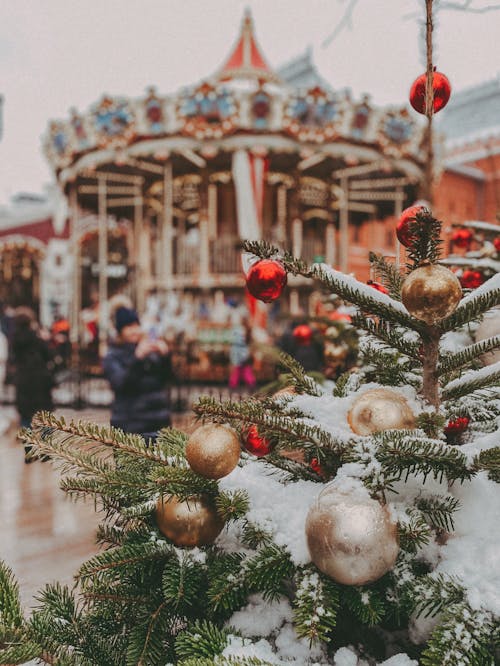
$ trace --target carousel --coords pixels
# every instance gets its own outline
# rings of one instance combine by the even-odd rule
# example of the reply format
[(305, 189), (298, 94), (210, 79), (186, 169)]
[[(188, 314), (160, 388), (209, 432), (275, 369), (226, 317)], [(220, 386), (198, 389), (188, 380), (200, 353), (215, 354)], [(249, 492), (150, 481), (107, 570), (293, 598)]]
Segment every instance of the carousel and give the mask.
[[(197, 85), (172, 95), (162, 95), (151, 87), (141, 99), (105, 96), (85, 114), (73, 109), (68, 119), (51, 122), (44, 142), (46, 155), (69, 202), (71, 248), (75, 267), (72, 288), (72, 330), (76, 332), (81, 310), (93, 299), (105, 304), (114, 293), (126, 292), (142, 312), (149, 293), (188, 295), (193, 301), (244, 293), (244, 279), (241, 267), (241, 239), (266, 239), (308, 261), (322, 261), (366, 279), (368, 249), (397, 257), (392, 218), (417, 198), (422, 174), (423, 125), (405, 108), (375, 108), (366, 97), (356, 101), (346, 92), (334, 92), (321, 83), (302, 90), (279, 76), (267, 63), (256, 40), (252, 18), (247, 11), (236, 43), (221, 70)], [(293, 277), (283, 308), (307, 310), (312, 293), (311, 285)], [(107, 333), (106, 310), (100, 307), (99, 336), (104, 344)]]

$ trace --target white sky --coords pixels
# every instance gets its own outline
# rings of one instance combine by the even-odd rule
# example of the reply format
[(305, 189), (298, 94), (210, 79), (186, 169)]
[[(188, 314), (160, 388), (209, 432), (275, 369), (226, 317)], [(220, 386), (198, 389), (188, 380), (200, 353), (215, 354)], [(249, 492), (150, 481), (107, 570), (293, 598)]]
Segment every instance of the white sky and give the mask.
[[(53, 178), (41, 150), (40, 138), (51, 118), (67, 117), (71, 105), (84, 112), (105, 93), (134, 96), (142, 95), (148, 85), (156, 85), (161, 94), (172, 93), (213, 73), (227, 56), (238, 33), (245, 5), (251, 8), (260, 45), (271, 66), (278, 66), (298, 55), (311, 45), (319, 72), (337, 88), (350, 87), (355, 96), (369, 92), (375, 104), (406, 103), (408, 90), (414, 78), (423, 72), (422, 39), (417, 19), (404, 19), (409, 13), (424, 12), (424, 0), (359, 0), (354, 12), (352, 30), (345, 30), (325, 49), (322, 44), (343, 16), (348, 0), (84, 0), (0, 0), (0, 94), (4, 95), (4, 134), (0, 144), (0, 202), (18, 191), (38, 191)], [(440, 13), (435, 33), (435, 63), (450, 79), (456, 90), (496, 77), (500, 70), (500, 11), (477, 14), (447, 11)], [(476, 8), (492, 4), (494, 0), (473, 0)]]

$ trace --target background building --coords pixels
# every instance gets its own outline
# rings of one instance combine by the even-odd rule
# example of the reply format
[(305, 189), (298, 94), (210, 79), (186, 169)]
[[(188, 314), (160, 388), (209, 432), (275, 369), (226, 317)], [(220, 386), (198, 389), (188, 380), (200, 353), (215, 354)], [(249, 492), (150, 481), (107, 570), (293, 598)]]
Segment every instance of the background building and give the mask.
[[(39, 307), (43, 322), (49, 325), (55, 306), (71, 316), (75, 341), (81, 325), (81, 310), (93, 310), (99, 318), (102, 342), (107, 336), (107, 312), (98, 306), (117, 293), (126, 293), (143, 312), (151, 292), (166, 302), (173, 294), (178, 308), (186, 301), (193, 312), (201, 306), (208, 314), (229, 296), (242, 298), (244, 291), (240, 246), (241, 238), (264, 238), (308, 261), (323, 261), (368, 280), (368, 250), (398, 257), (394, 228), (399, 211), (417, 199), (423, 174), (423, 119), (407, 108), (376, 108), (367, 96), (355, 101), (347, 90), (334, 90), (316, 71), (310, 50), (275, 72), (268, 64), (256, 40), (250, 14), (244, 16), (240, 34), (221, 69), (201, 83), (166, 96), (150, 88), (142, 99), (104, 97), (85, 114), (72, 108), (69, 119), (50, 122), (44, 148), (69, 208), (53, 203), (54, 216), (36, 215), (37, 233), (32, 229), (33, 217), (4, 220), (0, 236), (10, 238), (10, 245), (0, 245), (0, 254), (8, 267), (13, 235), (19, 240), (21, 254), (14, 262), (21, 276), (35, 275), (27, 285), (18, 279), (22, 294), (32, 286), (28, 301)], [(475, 218), (494, 222), (499, 208), (498, 176), (500, 85), (498, 80), (455, 95), (441, 117), (448, 136), (442, 145), (441, 168), (433, 210), (449, 224)], [(277, 307), (295, 312), (311, 310), (315, 297), (311, 285), (292, 276), (287, 300), (281, 299)], [(16, 289), (6, 289), (4, 299), (15, 302)], [(29, 270), (25, 252), (34, 254)]]

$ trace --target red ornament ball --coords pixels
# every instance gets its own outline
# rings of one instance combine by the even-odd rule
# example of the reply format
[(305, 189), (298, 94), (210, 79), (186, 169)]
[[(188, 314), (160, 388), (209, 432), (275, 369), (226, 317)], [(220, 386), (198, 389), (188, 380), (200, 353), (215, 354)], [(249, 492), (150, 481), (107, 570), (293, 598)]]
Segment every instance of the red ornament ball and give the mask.
[[(440, 72), (434, 71), (433, 76), (433, 111), (436, 113), (445, 107), (449, 100), (451, 93), (451, 86), (447, 77)], [(426, 108), (426, 74), (421, 74), (413, 83), (410, 90), (409, 100), (412, 107), (421, 114), (425, 114)]]
[(271, 452), (272, 448), (269, 442), (266, 438), (259, 436), (257, 426), (253, 425), (247, 431), (243, 444), (246, 451), (258, 457), (262, 457), (267, 455)]
[(495, 238), (493, 242), (494, 246), (498, 253), (499, 251), (500, 253), (500, 236), (496, 238)]
[(403, 211), (397, 224), (396, 231), (397, 238), (402, 245), (408, 248), (413, 244), (414, 238), (410, 232), (410, 225), (416, 218), (417, 213), (425, 212), (426, 208), (422, 206), (411, 206)]
[(268, 259), (262, 259), (252, 265), (246, 277), (246, 283), (248, 290), (252, 296), (266, 303), (276, 300), (281, 294), (287, 282), (287, 274), (284, 267), (279, 261)]
[(301, 345), (306, 345), (310, 343), (312, 339), (312, 334), (313, 336), (312, 330), (308, 325), (304, 324), (298, 326), (294, 328), (292, 335), (295, 342)]
[(451, 239), (454, 245), (459, 248), (464, 249), (469, 249), (473, 238), (473, 232), (469, 229), (463, 228), (455, 231), (452, 235)]
[(456, 419), (449, 421), (447, 425), (444, 429), (445, 434), (451, 435), (455, 435), (462, 434), (467, 428), (469, 424), (470, 420), (468, 417), (457, 417)]
[(324, 471), (321, 465), (316, 457), (315, 457), (311, 459), (310, 463), (310, 467), (314, 472), (320, 476), (324, 476)]
[(389, 293), (389, 290), (383, 285), (379, 283), (372, 280), (367, 280), (367, 284), (378, 291), (382, 293), (387, 294)]
[(465, 270), (460, 278), (460, 282), (463, 288), (468, 289), (475, 289), (479, 287), (484, 282), (484, 278), (481, 272), (473, 270)]

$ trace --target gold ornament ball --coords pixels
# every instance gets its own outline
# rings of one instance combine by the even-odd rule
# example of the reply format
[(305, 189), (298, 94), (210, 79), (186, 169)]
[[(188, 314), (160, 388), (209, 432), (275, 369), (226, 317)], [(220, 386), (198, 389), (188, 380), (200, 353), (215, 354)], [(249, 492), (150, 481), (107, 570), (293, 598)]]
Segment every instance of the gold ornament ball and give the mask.
[(213, 500), (207, 496), (200, 496), (181, 502), (175, 495), (168, 498), (160, 499), (156, 508), (156, 522), (161, 532), (177, 546), (190, 547), (208, 545), (214, 542), (224, 526), (224, 522), (217, 512)]
[(308, 513), (306, 520), (306, 536), (311, 559), (322, 572), (337, 582), (346, 585), (364, 585), (377, 580), (393, 567), (399, 552), (397, 525), (391, 518), (388, 509), (366, 495), (342, 491), (334, 486), (327, 486), (320, 494)]
[[(500, 308), (496, 308), (486, 313), (475, 334), (475, 341), (479, 342), (491, 337), (500, 336)], [(485, 365), (490, 365), (500, 361), (500, 349), (495, 349), (495, 350), (482, 355), (481, 359)]]
[(234, 430), (224, 425), (208, 424), (199, 427), (189, 437), (186, 447), (186, 458), (192, 470), (201, 476), (211, 479), (219, 479), (229, 474), (237, 465), (239, 461), (241, 448), (239, 440)]
[(429, 264), (416, 269), (407, 276), (404, 281), (401, 294), (403, 303), (412, 316), (430, 325), (437, 323), (454, 312), (462, 296), (462, 289), (459, 281), (455, 274), (445, 267), (434, 264)]
[(396, 392), (382, 388), (368, 390), (357, 398), (356, 398), (347, 416), (348, 422), (351, 428), (356, 434), (366, 436), (376, 432), (392, 429), (412, 429), (416, 426), (414, 416), (405, 398)]

